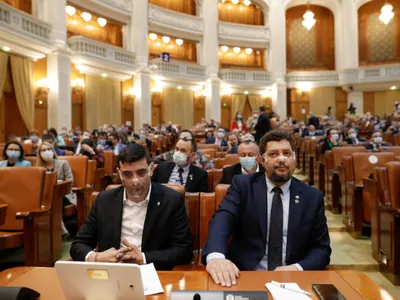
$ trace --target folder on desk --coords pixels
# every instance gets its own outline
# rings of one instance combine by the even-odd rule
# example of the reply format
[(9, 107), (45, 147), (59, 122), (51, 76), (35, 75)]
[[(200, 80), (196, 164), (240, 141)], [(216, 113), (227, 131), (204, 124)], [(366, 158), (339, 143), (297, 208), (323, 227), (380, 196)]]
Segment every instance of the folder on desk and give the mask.
[(267, 292), (257, 291), (172, 291), (170, 300), (190, 300), (194, 299), (209, 300), (268, 300), (268, 296)]
[[(290, 300), (294, 299), (299, 300), (311, 300), (311, 298), (306, 295), (299, 293), (286, 289), (276, 286), (271, 283), (266, 283), (267, 288), (271, 294), (274, 300)], [(289, 286), (294, 289), (299, 289), (300, 291), (300, 287), (295, 283), (285, 283), (285, 286)]]

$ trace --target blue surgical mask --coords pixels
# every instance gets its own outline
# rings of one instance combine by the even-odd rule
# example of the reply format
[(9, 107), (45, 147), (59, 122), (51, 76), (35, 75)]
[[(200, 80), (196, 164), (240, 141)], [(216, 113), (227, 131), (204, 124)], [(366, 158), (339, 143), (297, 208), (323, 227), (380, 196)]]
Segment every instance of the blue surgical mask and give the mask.
[(6, 153), (9, 159), (13, 160), (15, 161), (19, 159), (21, 153), (20, 151), (12, 150), (7, 150)]
[(99, 144), (104, 146), (105, 145), (106, 145), (107, 140), (103, 139), (99, 139), (98, 142)]
[(219, 137), (217, 138), (223, 139), (225, 137), (225, 133), (221, 132), (218, 132), (217, 136)]
[(139, 136), (141, 140), (146, 140), (146, 135), (142, 134), (140, 135)]
[(239, 157), (240, 163), (245, 170), (248, 171), (254, 168), (256, 164), (256, 157)]

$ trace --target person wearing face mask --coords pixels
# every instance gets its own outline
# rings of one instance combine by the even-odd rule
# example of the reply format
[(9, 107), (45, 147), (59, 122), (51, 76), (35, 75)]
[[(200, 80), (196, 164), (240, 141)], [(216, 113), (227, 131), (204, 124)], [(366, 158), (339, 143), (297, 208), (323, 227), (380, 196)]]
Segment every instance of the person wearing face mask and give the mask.
[(228, 136), (228, 146), (227, 153), (230, 154), (237, 154), (238, 152), (239, 140), (237, 135), (233, 133), (230, 133)]
[(104, 150), (105, 145), (106, 147), (107, 139), (107, 133), (103, 131), (100, 131), (98, 135), (97, 144), (96, 149), (100, 149)]
[(295, 150), (295, 139), (288, 133), (281, 130), (274, 130), (269, 132), (261, 139), (259, 147), (262, 161), (265, 171), (234, 177), (225, 197), (214, 214), (209, 224), (208, 236), (201, 257), (206, 269), (216, 284), (229, 287), (240, 281), (240, 271), (254, 270), (259, 271), (285, 271), (324, 270), (329, 263), (331, 253), (330, 240), (324, 208), (324, 198), (321, 191), (293, 177), (296, 163)]
[(259, 149), (257, 145), (252, 141), (246, 141), (241, 143), (238, 149), (238, 153), (240, 162), (237, 164), (227, 167), (223, 168), (223, 174), (220, 183), (223, 184), (232, 184), (233, 178), (237, 175), (241, 175), (252, 174), (258, 172), (265, 172), (264, 167), (259, 163), (257, 161), (259, 154)]
[(302, 137), (304, 137), (308, 136), (312, 138), (313, 139), (319, 137), (321, 137), (323, 134), (323, 132), (319, 131), (316, 130), (314, 125), (309, 125), (307, 130), (307, 128), (306, 127), (303, 131), (302, 129)]
[(135, 138), (140, 140), (137, 142), (140, 144), (145, 144), (149, 152), (150, 151), (151, 151), (152, 146), (152, 142), (151, 140), (147, 138), (146, 130), (144, 129), (140, 129), (139, 131), (139, 135), (135, 135)]
[(175, 151), (173, 155), (173, 162), (161, 162), (154, 170), (152, 178), (153, 182), (163, 183), (178, 184), (183, 186), (186, 188), (186, 192), (192, 193), (199, 192), (208, 192), (208, 176), (206, 171), (192, 164), (195, 159), (196, 155), (197, 146), (194, 140), (183, 138), (184, 139), (179, 139), (175, 147)]
[(31, 166), (31, 162), (24, 160), (24, 152), (23, 148), (20, 143), (14, 141), (10, 141), (12, 142), (8, 142), (4, 147), (3, 154), (4, 161), (0, 161), (0, 167), (29, 167)]
[(36, 130), (31, 130), (29, 134), (29, 139), (25, 140), (24, 143), (25, 144), (31, 143), (33, 147), (34, 151), (42, 142), (42, 139), (40, 139), (39, 134), (40, 133)]
[(389, 143), (383, 142), (382, 134), (381, 131), (377, 130), (378, 131), (374, 131), (371, 137), (371, 142), (365, 145), (366, 150), (379, 151), (380, 146), (381, 147), (390, 146), (392, 145)]
[(121, 152), (120, 151), (126, 146), (124, 144), (120, 143), (120, 138), (118, 134), (114, 132), (108, 136), (108, 140), (105, 145), (104, 150), (112, 150), (116, 156), (117, 155)]
[(215, 136), (211, 138), (207, 139), (205, 144), (216, 144), (220, 147), (224, 147), (228, 146), (225, 137), (225, 129), (223, 128), (219, 128), (215, 133), (214, 131)]
[(244, 122), (243, 121), (242, 114), (241, 112), (237, 112), (234, 119), (231, 122), (230, 127), (230, 129), (231, 133), (234, 129), (238, 129), (240, 131), (247, 132), (247, 128)]
[[(54, 142), (55, 144), (54, 137), (52, 134), (47, 134), (42, 137), (43, 143), (45, 142), (51, 144), (54, 149), (57, 156), (64, 156), (66, 155), (65, 151), (56, 147), (55, 148)], [(34, 152), (34, 155), (37, 155), (38, 151), (38, 149), (37, 148)]]
[(361, 141), (362, 142), (364, 142), (367, 140), (361, 137), (358, 137), (358, 136), (357, 132), (355, 128), (351, 128), (348, 132), (348, 136), (345, 140), (346, 143), (350, 145), (359, 145)]
[[(49, 172), (57, 172), (57, 179), (63, 181), (67, 180), (72, 182), (71, 185), (72, 188), (74, 184), (74, 180), (72, 171), (68, 162), (69, 161), (59, 160), (54, 148), (51, 144), (47, 142), (43, 142), (38, 148), (36, 163), (36, 167), (44, 167)], [(63, 220), (61, 226), (62, 236), (65, 237), (69, 236), (69, 233), (65, 226)], [(63, 207), (72, 204), (67, 197), (68, 195), (63, 196)]]
[(53, 128), (51, 128), (47, 131), (50, 131), (48, 132), (54, 136), (55, 144), (57, 147), (64, 146), (65, 146), (65, 143), (63, 137), (57, 133), (57, 131)]
[(327, 130), (327, 136), (323, 141), (323, 143), (321, 147), (321, 151), (322, 155), (324, 155), (326, 151), (331, 150), (335, 147), (340, 147), (341, 145), (339, 141), (339, 135), (337, 130), (332, 128)]
[(94, 145), (93, 141), (90, 139), (85, 139), (81, 141), (81, 148), (80, 155), (84, 155), (88, 157), (91, 160), (95, 160), (97, 164), (97, 168), (103, 168), (104, 166), (104, 153), (103, 149), (95, 148)]

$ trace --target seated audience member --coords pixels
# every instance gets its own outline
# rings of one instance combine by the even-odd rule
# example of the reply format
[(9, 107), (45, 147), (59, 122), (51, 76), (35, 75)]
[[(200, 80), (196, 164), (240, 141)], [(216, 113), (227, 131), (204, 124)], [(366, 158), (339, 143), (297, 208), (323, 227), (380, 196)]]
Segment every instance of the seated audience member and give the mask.
[(29, 167), (31, 166), (31, 162), (24, 160), (24, 152), (23, 148), (20, 143), (13, 141), (11, 141), (4, 145), (3, 156), (4, 160), (0, 162), (0, 167)]
[(42, 136), (46, 135), (50, 134), (49, 133), (48, 129), (43, 129), (42, 132)]
[(205, 143), (209, 138), (213, 138), (214, 136), (212, 131), (207, 131), (205, 135)]
[(103, 131), (101, 131), (98, 133), (97, 144), (96, 149), (100, 149), (104, 150), (104, 149), (107, 144), (108, 139), (107, 137), (107, 133)]
[(371, 137), (371, 139), (370, 143), (366, 144), (365, 147), (367, 150), (378, 151), (380, 147), (388, 146), (392, 146), (391, 145), (390, 143), (383, 142), (382, 133), (379, 131), (374, 131)]
[(238, 137), (234, 133), (230, 133), (228, 136), (228, 146), (227, 153), (230, 154), (237, 154), (238, 152), (239, 141)]
[(51, 128), (47, 131), (50, 131), (48, 132), (54, 136), (55, 144), (57, 147), (61, 146), (65, 146), (65, 143), (63, 138), (60, 134), (59, 136), (57, 132), (54, 128)]
[(308, 126), (311, 125), (312, 125), (317, 129), (321, 128), (320, 127), (320, 122), (318, 116), (317, 118), (313, 112), (310, 112), (310, 118), (308, 120)]
[[(55, 148), (54, 141), (55, 137), (51, 134), (47, 134), (42, 137), (43, 144), (45, 142), (51, 145), (54, 149), (57, 156), (64, 156), (66, 155), (65, 151), (56, 147)], [(34, 151), (34, 155), (37, 155), (38, 151), (38, 149), (37, 149)]]
[(220, 147), (225, 147), (227, 146), (227, 142), (225, 138), (226, 132), (225, 134), (225, 129), (221, 128), (219, 128), (214, 134), (215, 136), (206, 140), (206, 144), (216, 144)]
[(282, 131), (274, 130), (267, 133), (260, 142), (260, 152), (266, 173), (259, 172), (249, 175), (235, 177), (224, 199), (210, 222), (207, 240), (202, 255), (202, 260), (215, 283), (224, 286), (235, 285), (239, 274), (239, 270), (282, 271), (315, 270), (324, 270), (329, 263), (331, 251), (329, 234), (324, 211), (324, 201), (322, 193), (318, 190), (300, 181), (292, 176), (295, 169), (295, 141), (291, 135)]
[(139, 138), (142, 143), (145, 143), (148, 150), (149, 151), (150, 151), (152, 146), (152, 142), (151, 140), (147, 138), (147, 134), (145, 129), (140, 129), (139, 132)]
[(350, 145), (359, 145), (361, 141), (362, 142), (364, 142), (367, 140), (361, 137), (358, 137), (358, 134), (355, 128), (352, 128), (348, 130), (348, 136), (345, 140), (346, 143)]
[(36, 130), (31, 130), (29, 134), (29, 139), (26, 139), (24, 142), (24, 144), (28, 144), (31, 143), (32, 145), (34, 150), (42, 143), (42, 139), (40, 139), (39, 134), (40, 133)]
[(241, 143), (238, 149), (238, 152), (240, 163), (227, 167), (223, 168), (223, 174), (220, 183), (223, 184), (232, 184), (232, 181), (235, 175), (252, 174), (257, 172), (261, 172), (266, 173), (264, 168), (261, 163), (260, 165), (257, 161), (259, 154), (259, 149), (257, 145), (252, 141), (246, 141)]
[[(36, 167), (42, 167), (46, 168), (48, 172), (57, 172), (57, 179), (62, 181), (67, 180), (71, 181), (71, 187), (73, 186), (74, 182), (73, 174), (68, 161), (60, 160), (58, 159), (57, 154), (53, 146), (49, 143), (44, 141), (38, 148), (36, 163)], [(71, 204), (68, 198), (66, 198), (73, 194), (63, 196), (63, 207)], [(64, 237), (69, 235), (69, 234), (63, 222), (62, 223), (61, 227), (62, 231), (62, 234)], [(72, 203), (75, 205), (77, 203)]]
[[(192, 164), (205, 169), (212, 169), (213, 165), (212, 161), (209, 161), (205, 155), (202, 152), (196, 151), (196, 155), (195, 160), (192, 161)], [(164, 161), (169, 162), (173, 162), (174, 160), (174, 156), (175, 150), (171, 150), (169, 151), (161, 154), (157, 156), (153, 159), (153, 163), (157, 164)], [(196, 141), (192, 132), (186, 129), (185, 129), (181, 131), (179, 135), (179, 139), (187, 138), (185, 139), (190, 140)], [(197, 150), (197, 146), (196, 144), (196, 148)]]
[(247, 125), (248, 132), (252, 134), (255, 134), (255, 126), (257, 123), (259, 115), (259, 111), (256, 109), (257, 110), (253, 110), (252, 115), (248, 118), (247, 122), (246, 126)]
[(251, 133), (247, 133), (240, 138), (241, 143), (248, 141), (255, 142), (255, 140), (254, 135), (250, 134)]
[(302, 130), (302, 137), (310, 136), (311, 137), (323, 136), (324, 135), (323, 131), (315, 129), (314, 125), (309, 125), (307, 129)]
[[(116, 263), (120, 262), (133, 263), (140, 265), (154, 263), (157, 270), (170, 270), (175, 266), (189, 263), (192, 257), (192, 239), (187, 215), (184, 202), (184, 197), (174, 190), (152, 181), (149, 174), (151, 160), (143, 146), (130, 142), (121, 152), (118, 158), (118, 173), (121, 178), (123, 186), (99, 193), (84, 224), (72, 242), (70, 253), (74, 261), (82, 261)], [(110, 218), (115, 221), (110, 223)]]
[(242, 131), (246, 132), (247, 130), (247, 128), (243, 121), (242, 114), (239, 112), (237, 112), (234, 119), (231, 121), (230, 128), (231, 133), (234, 129), (239, 129), (237, 130)]
[(323, 141), (322, 148), (321, 146), (321, 151), (322, 155), (324, 155), (326, 151), (331, 150), (335, 147), (337, 147), (341, 146), (340, 142), (339, 141), (339, 135), (337, 130), (332, 128), (327, 130), (327, 136)]
[(390, 132), (392, 136), (393, 135), (398, 134), (400, 131), (400, 127), (398, 121), (394, 120), (393, 121), (392, 119), (391, 124), (386, 131), (386, 132)]
[(124, 144), (120, 143), (120, 139), (119, 135), (115, 132), (110, 134), (109, 133), (108, 140), (105, 147), (104, 146), (104, 150), (112, 150), (116, 156), (117, 155), (118, 155), (125, 146)]
[(91, 160), (95, 160), (97, 164), (97, 168), (103, 168), (104, 166), (104, 153), (103, 149), (97, 148), (95, 148), (93, 140), (89, 138), (90, 139), (85, 139), (81, 141), (80, 146), (81, 144), (81, 150), (80, 155), (84, 155), (88, 157)]
[(10, 134), (8, 134), (7, 138), (7, 142), (12, 142), (10, 141), (18, 142), (18, 144), (21, 140), (16, 134), (12, 133)]
[(209, 123), (208, 121), (207, 123), (207, 127), (214, 128), (216, 128), (218, 124), (216, 124), (218, 123), (213, 120), (215, 119), (210, 119)]
[(162, 162), (158, 164), (153, 173), (152, 178), (153, 182), (163, 183), (178, 184), (186, 187), (186, 192), (192, 193), (199, 192), (207, 192), (208, 188), (208, 176), (206, 171), (192, 164), (196, 156), (197, 145), (193, 139), (181, 138), (178, 141), (175, 147), (175, 151), (173, 155), (173, 162)]

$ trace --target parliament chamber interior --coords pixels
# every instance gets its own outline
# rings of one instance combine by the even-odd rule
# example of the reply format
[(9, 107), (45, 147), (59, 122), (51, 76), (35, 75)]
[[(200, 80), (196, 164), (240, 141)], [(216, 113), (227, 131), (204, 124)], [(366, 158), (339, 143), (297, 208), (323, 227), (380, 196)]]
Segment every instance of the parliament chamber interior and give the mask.
[[(0, 299), (226, 299), (222, 296), (234, 292), (244, 299), (297, 299), (400, 299), (400, 0), (0, 0), (0, 183)], [(117, 282), (130, 287), (116, 289)], [(150, 286), (157, 283), (160, 289), (152, 290)]]

